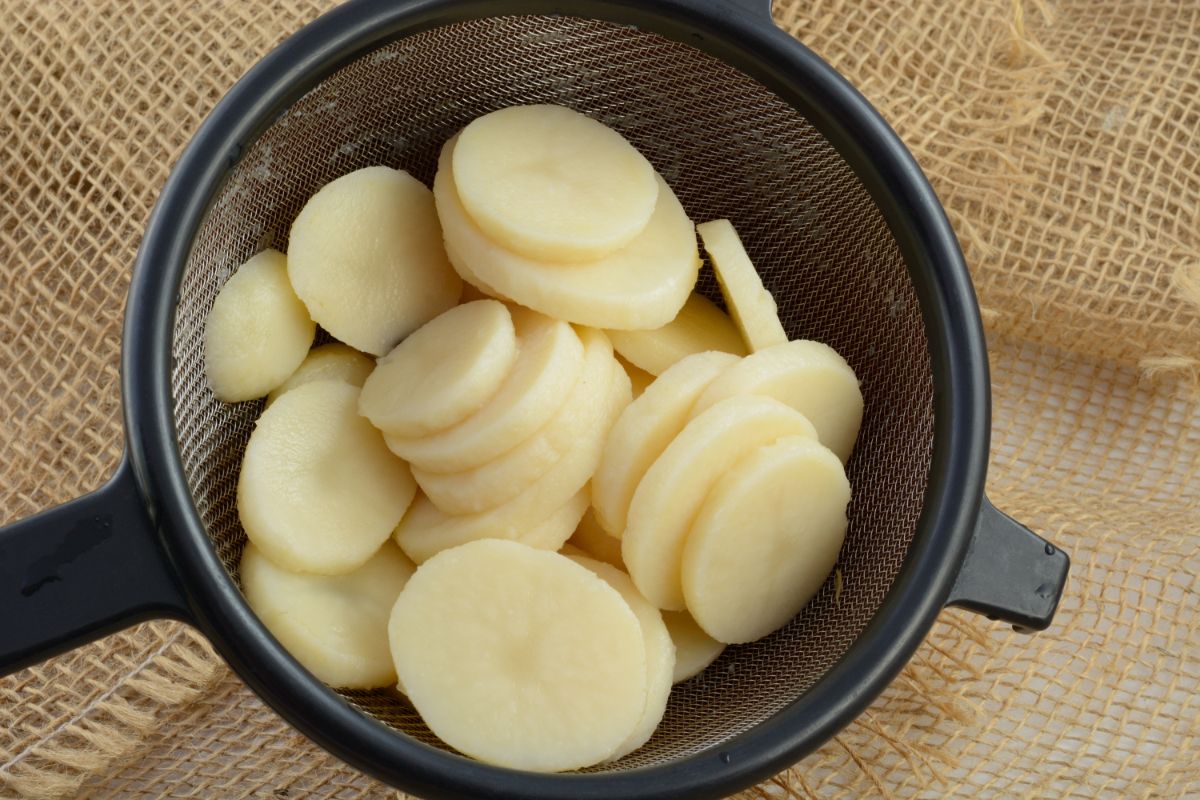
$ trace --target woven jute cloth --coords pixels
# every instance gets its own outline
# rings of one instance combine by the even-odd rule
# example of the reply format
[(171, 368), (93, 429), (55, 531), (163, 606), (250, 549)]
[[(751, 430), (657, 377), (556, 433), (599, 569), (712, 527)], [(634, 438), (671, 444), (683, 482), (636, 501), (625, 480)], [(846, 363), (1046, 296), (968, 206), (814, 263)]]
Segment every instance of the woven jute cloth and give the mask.
[[(988, 493), (998, 506), (1071, 551), (1075, 566), (1056, 621), (1050, 631), (1030, 638), (966, 613), (946, 611), (904, 672), (864, 714), (807, 760), (748, 793), (746, 797), (1200, 797), (1200, 398), (1200, 5), (1193, 0), (970, 0), (776, 0), (776, 21), (830, 61), (874, 102), (913, 150), (948, 209), (976, 281), (989, 338), (995, 405)], [(0, 524), (16, 520), (100, 486), (120, 457), (119, 338), (130, 268), (151, 206), (173, 162), (212, 105), (252, 63), (327, 5), (307, 0), (264, 3), (0, 0)], [(0, 680), (0, 797), (389, 797), (397, 794), (337, 761), (293, 731), (242, 685), (199, 634), (180, 624), (151, 622)]]

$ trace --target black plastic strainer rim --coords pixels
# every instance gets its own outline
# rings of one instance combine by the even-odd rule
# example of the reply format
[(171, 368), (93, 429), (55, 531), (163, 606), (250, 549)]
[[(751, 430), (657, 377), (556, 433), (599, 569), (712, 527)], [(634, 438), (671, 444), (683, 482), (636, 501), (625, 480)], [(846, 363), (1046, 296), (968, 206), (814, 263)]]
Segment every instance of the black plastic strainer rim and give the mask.
[[(911, 155), (870, 104), (826, 63), (772, 24), (761, 3), (708, 0), (581, 0), (567, 3), (550, 0), (354, 0), (304, 27), (253, 68), (216, 107), (179, 160), (158, 202), (140, 251), (127, 306), (122, 371), (129, 454), (139, 483), (189, 597), (190, 614), (253, 689), (302, 732), (344, 760), (384, 780), (425, 797), (592, 798), (720, 797), (770, 776), (816, 748), (864, 709), (907, 661), (946, 602), (978, 518), (987, 458), (990, 403), (986, 353), (974, 292), (956, 240), (938, 200)], [(539, 775), (487, 766), (403, 737), (359, 712), (313, 678), (277, 644), (253, 614), (217, 558), (194, 507), (178, 450), (171, 392), (171, 339), (180, 282), (192, 241), (221, 182), (247, 146), (299, 97), (346, 63), (394, 39), (472, 18), (520, 14), (560, 14), (634, 25), (705, 51), (754, 77), (804, 114), (849, 164), (882, 211), (903, 254), (921, 305), (935, 380), (933, 456), (921, 519), (906, 561), (878, 613), (846, 655), (812, 689), (778, 714), (718, 747), (661, 765), (605, 774)]]

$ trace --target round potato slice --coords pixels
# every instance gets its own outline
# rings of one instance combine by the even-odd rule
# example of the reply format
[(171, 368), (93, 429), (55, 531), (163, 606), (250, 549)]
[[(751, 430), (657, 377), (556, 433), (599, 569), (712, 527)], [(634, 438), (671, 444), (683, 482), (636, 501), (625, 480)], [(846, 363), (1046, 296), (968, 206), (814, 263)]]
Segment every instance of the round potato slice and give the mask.
[(864, 402), (856, 375), (845, 359), (829, 346), (816, 341), (796, 340), (758, 351), (731, 367), (709, 385), (696, 402), (694, 412), (698, 413), (730, 397), (741, 394), (754, 394), (772, 397), (798, 410), (812, 422), (821, 443), (833, 451), (845, 463), (850, 455), (862, 421)]
[(779, 319), (774, 298), (764, 286), (760, 276), (746, 252), (739, 236), (729, 220), (721, 219), (700, 224), (697, 229), (711, 262), (728, 309), (751, 352), (787, 342), (788, 337)]
[(592, 499), (598, 523), (611, 535), (620, 538), (624, 530), (630, 501), (645, 472), (686, 424), (695, 401), (707, 386), (723, 371), (737, 362), (737, 357), (727, 353), (712, 352), (688, 356), (666, 371), (640, 396), (627, 407), (612, 429), (592, 483)]
[(518, 341), (518, 357), (498, 390), (478, 411), (452, 427), (424, 437), (403, 437), (388, 433), (385, 440), (392, 451), (428, 472), (452, 473), (473, 469), (505, 453), (535, 433), (557, 412), (578, 380), (583, 367), (584, 347), (579, 337), (569, 324), (518, 307), (511, 312)]
[(470, 219), (459, 201), (450, 164), (454, 139), (444, 147), (433, 189), (451, 263), (472, 283), (550, 316), (576, 323), (606, 329), (658, 328), (675, 318), (695, 284), (700, 264), (693, 224), (670, 188), (659, 178), (658, 201), (647, 227), (626, 247), (598, 260), (567, 265), (549, 263), (517, 255), (488, 238)]
[(584, 346), (584, 364), (579, 380), (553, 417), (528, 439), (502, 455), (474, 469), (456, 473), (435, 473), (414, 467), (413, 475), (421, 489), (438, 508), (448, 514), (472, 514), (496, 507), (519, 494), (561, 459), (568, 448), (579, 446), (584, 439), (605, 433), (596, 426), (608, 410), (614, 371), (621, 368), (614, 362), (611, 345), (604, 333), (595, 329), (583, 329), (579, 334)]
[(496, 393), (516, 362), (518, 349), (516, 333), (508, 307), (495, 300), (478, 300), (450, 309), (416, 330), (379, 361), (378, 365), (364, 384), (358, 410), (382, 431), (403, 437), (418, 437), (449, 428), (480, 409)]
[(610, 336), (615, 350), (628, 361), (652, 375), (658, 375), (688, 355), (709, 351), (720, 351), (742, 356), (747, 352), (739, 332), (727, 315), (703, 295), (692, 293), (674, 320), (655, 330), (641, 330), (611, 331)]
[(846, 532), (850, 486), (840, 462), (830, 450), (811, 438), (793, 437), (765, 446), (746, 457), (717, 481), (693, 523), (683, 554), (682, 578), (687, 607), (701, 628), (716, 640), (728, 643), (745, 643), (766, 636), (789, 622), (819, 589), (834, 566)]
[(440, 226), (429, 189), (407, 173), (381, 166), (356, 170), (325, 185), (307, 202), (291, 225), (287, 276), (314, 320), (340, 340), (366, 353), (381, 357), (406, 335), (457, 303), (462, 282), (448, 262), (442, 242)]
[[(400, 522), (395, 531), (396, 541), (414, 562), (421, 563), (442, 550), (482, 538), (500, 538), (524, 541), (555, 551), (570, 537), (585, 509), (581, 508), (566, 527), (547, 526), (549, 517), (586, 486), (595, 469), (607, 431), (630, 398), (628, 379), (614, 365), (608, 405), (592, 427), (591, 433), (566, 452), (559, 461), (522, 492), (503, 504), (480, 513), (453, 516), (442, 513), (431, 501), (419, 502)], [(536, 531), (540, 532), (535, 542), (530, 536)]]
[(575, 546), (581, 554), (604, 562), (624, 571), (624, 565), (621, 559), (621, 545), (619, 540), (607, 534), (595, 519), (594, 509), (589, 509), (581, 519), (577, 528), (568, 541), (568, 545)]
[(653, 166), (616, 131), (579, 112), (556, 105), (511, 106), (474, 119), (459, 135), (452, 162), (456, 189), (470, 218), (491, 238), (512, 251), (534, 259), (569, 262), (595, 260), (624, 247), (647, 226), (659, 194)]
[(285, 382), (272, 391), (267, 397), (267, 404), (271, 403), (285, 392), (304, 384), (324, 380), (337, 380), (360, 388), (375, 367), (375, 361), (348, 346), (340, 343), (330, 343), (312, 349), (300, 365)]
[(673, 681), (676, 656), (674, 643), (659, 611), (641, 595), (625, 573), (609, 564), (588, 557), (570, 556), (572, 560), (593, 572), (618, 592), (636, 616), (642, 631), (646, 654), (647, 684), (647, 701), (642, 717), (633, 732), (609, 758), (615, 760), (638, 749), (649, 740), (663, 717)]
[(424, 495), (419, 494), (408, 510), (394, 534), (395, 541), (415, 563), (423, 563), (441, 551), (473, 541), (489, 538), (506, 539), (544, 550), (559, 551), (577, 527), (588, 506), (589, 496), (586, 489), (582, 489), (563, 504), (539, 520), (529, 520), (527, 526), (520, 526), (501, 519), (499, 525), (493, 524), (493, 519), (485, 514), (454, 516), (445, 515)]
[(218, 400), (232, 403), (262, 397), (286, 381), (304, 360), (315, 334), (315, 325), (288, 281), (286, 257), (275, 250), (264, 250), (241, 265), (220, 289), (206, 321), (204, 336), (205, 368), (209, 385)]
[(700, 628), (690, 614), (684, 611), (663, 611), (662, 618), (669, 632), (676, 649), (676, 657), (672, 682), (679, 683), (697, 675), (713, 663), (725, 649), (726, 645), (712, 638)]
[(728, 399), (692, 419), (647, 471), (632, 498), (622, 542), (622, 557), (639, 591), (659, 608), (682, 611), (685, 607), (680, 571), (683, 550), (692, 523), (714, 482), (736, 462), (759, 447), (789, 436), (817, 437), (812, 426), (801, 413), (769, 397), (741, 396)]
[(387, 539), (412, 500), (417, 488), (407, 465), (389, 452), (378, 431), (357, 413), (358, 388), (338, 381), (321, 381), (303, 385), (284, 394), (262, 413), (246, 447), (237, 489), (238, 514), (249, 539), (270, 559), (285, 569), (320, 574), (340, 574), (354, 570), (366, 562)]
[(334, 687), (363, 689), (385, 687), (395, 683), (396, 675), (387, 640), (388, 619), (395, 601), (416, 568), (392, 542), (386, 542), (363, 565), (344, 575), (329, 576), (292, 572), (273, 564), (251, 543), (247, 543), (241, 560), (240, 573), (243, 591), (250, 607), (288, 652), (320, 680)]
[(507, 541), (485, 539), (448, 550), (422, 564), (395, 603), (388, 630), (396, 670), (408, 696), (430, 729), (450, 746), (481, 761), (510, 768), (546, 772), (574, 769), (604, 761), (625, 742), (643, 717), (647, 699), (646, 647), (639, 620), (619, 593), (591, 571), (558, 554)]

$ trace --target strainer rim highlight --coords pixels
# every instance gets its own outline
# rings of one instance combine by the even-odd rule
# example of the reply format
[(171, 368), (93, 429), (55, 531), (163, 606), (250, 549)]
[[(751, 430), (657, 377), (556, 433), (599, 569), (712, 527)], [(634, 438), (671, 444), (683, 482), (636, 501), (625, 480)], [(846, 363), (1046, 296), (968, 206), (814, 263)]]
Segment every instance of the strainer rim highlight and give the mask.
[[(141, 488), (186, 591), (195, 620), (253, 689), (302, 732), (352, 765), (422, 796), (552, 798), (719, 797), (769, 776), (808, 753), (864, 709), (909, 658), (946, 602), (975, 526), (981, 502), (989, 435), (989, 395), (986, 354), (974, 293), (959, 248), (941, 206), (911, 155), (866, 100), (829, 66), (744, 3), (692, 0), (585, 2), (457, 0), (354, 0), (315, 21), (279, 46), (241, 80), (209, 116), (177, 164), (150, 219), (131, 285), (124, 336), (122, 379), (130, 457)], [(521, 14), (563, 14), (634, 25), (708, 52), (755, 78), (802, 112), (842, 155), (879, 205), (901, 249), (921, 305), (935, 380), (933, 461), (917, 534), (887, 599), (847, 654), (808, 692), (773, 717), (717, 747), (661, 765), (603, 774), (535, 775), (487, 766), (403, 737), (356, 710), (306, 672), (266, 633), (219, 562), (195, 509), (178, 450), (171, 385), (171, 338), (180, 281), (193, 239), (222, 180), (247, 146), (282, 112), (317, 83), (353, 59), (395, 39), (470, 18)]]

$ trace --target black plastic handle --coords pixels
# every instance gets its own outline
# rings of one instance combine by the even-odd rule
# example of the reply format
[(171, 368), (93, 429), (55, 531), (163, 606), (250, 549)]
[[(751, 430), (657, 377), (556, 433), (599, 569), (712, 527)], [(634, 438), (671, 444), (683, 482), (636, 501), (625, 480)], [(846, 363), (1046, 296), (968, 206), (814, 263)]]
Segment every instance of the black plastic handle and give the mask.
[(187, 605), (151, 521), (127, 459), (123, 458), (113, 478), (96, 492), (0, 529), (0, 675), (5, 675), (135, 623), (155, 617), (189, 618)]
[(1065, 586), (1070, 563), (1067, 554), (995, 508), (985, 497), (982, 502), (978, 523), (962, 567), (950, 594), (947, 605), (962, 607), (985, 615), (990, 619), (1011, 622), (1015, 630), (1025, 632), (1044, 630), (1051, 624)]

